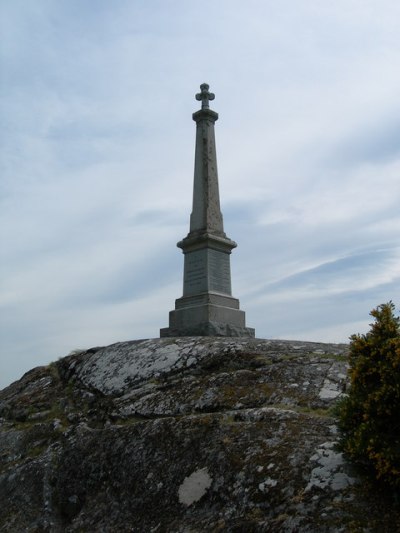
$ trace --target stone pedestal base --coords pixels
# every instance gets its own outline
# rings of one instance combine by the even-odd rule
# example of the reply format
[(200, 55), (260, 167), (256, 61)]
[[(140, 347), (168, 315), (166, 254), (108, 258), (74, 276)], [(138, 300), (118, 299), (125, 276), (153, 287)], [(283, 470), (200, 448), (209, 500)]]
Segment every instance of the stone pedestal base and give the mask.
[(160, 329), (160, 337), (199, 336), (220, 336), (243, 337), (255, 337), (255, 329), (245, 327), (245, 312), (239, 309), (239, 301), (233, 297), (210, 293), (205, 293), (194, 296), (183, 297), (175, 301), (175, 310), (169, 313), (169, 327)]
[(187, 337), (195, 336), (238, 337), (255, 338), (255, 329), (246, 327), (242, 328), (235, 327), (230, 325), (207, 322), (207, 323), (198, 324), (195, 326), (184, 329), (179, 329), (164, 328), (160, 329), (160, 337)]

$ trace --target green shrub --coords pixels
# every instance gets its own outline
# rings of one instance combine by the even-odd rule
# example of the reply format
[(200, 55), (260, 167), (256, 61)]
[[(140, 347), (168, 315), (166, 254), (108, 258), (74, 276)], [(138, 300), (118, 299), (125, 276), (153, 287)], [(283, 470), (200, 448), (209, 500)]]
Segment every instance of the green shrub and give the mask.
[(392, 302), (379, 306), (370, 313), (375, 319), (370, 331), (364, 335), (353, 335), (351, 339), (349, 360), (350, 364), (349, 372), (351, 383), (349, 394), (339, 403), (337, 411), (339, 418), (338, 424), (341, 435), (339, 446), (346, 455), (370, 469), (375, 477), (394, 487), (400, 488), (400, 319), (394, 316), (395, 307)]

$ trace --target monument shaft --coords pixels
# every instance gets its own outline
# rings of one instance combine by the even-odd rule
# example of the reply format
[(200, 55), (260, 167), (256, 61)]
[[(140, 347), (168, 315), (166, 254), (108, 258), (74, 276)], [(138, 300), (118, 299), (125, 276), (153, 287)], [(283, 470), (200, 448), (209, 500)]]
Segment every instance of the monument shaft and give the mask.
[(208, 336), (239, 336), (254, 337), (254, 329), (245, 327), (245, 313), (239, 309), (239, 301), (232, 297), (231, 285), (230, 254), (236, 243), (228, 238), (224, 232), (222, 215), (220, 206), (214, 125), (218, 117), (217, 113), (209, 109), (209, 100), (214, 100), (214, 95), (208, 92), (208, 84), (201, 84), (201, 93), (196, 95), (196, 99), (202, 101), (202, 109), (193, 114), (193, 119), (196, 123), (195, 167), (194, 172), (193, 205), (190, 220), (190, 230), (187, 236), (176, 245), (182, 249), (185, 257), (184, 267), (183, 296), (175, 301), (175, 309), (169, 313), (169, 328), (160, 329), (160, 337), (201, 335)]

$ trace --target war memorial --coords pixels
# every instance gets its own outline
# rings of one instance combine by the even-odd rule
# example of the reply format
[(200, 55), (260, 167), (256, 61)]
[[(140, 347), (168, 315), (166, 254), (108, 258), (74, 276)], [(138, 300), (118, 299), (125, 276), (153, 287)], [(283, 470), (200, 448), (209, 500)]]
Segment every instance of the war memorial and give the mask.
[(246, 327), (244, 311), (240, 310), (239, 300), (232, 296), (231, 281), (230, 256), (232, 249), (238, 245), (225, 234), (220, 206), (216, 150), (214, 127), (219, 115), (210, 109), (209, 102), (215, 98), (214, 94), (209, 92), (209, 85), (204, 83), (200, 87), (201, 92), (196, 95), (196, 100), (201, 101), (201, 109), (192, 114), (196, 125), (195, 162), (194, 171), (193, 204), (188, 235), (177, 244), (184, 254), (184, 267), (183, 296), (175, 300), (175, 309), (169, 313), (169, 327), (160, 330), (160, 337), (201, 336), (255, 337), (255, 329)]

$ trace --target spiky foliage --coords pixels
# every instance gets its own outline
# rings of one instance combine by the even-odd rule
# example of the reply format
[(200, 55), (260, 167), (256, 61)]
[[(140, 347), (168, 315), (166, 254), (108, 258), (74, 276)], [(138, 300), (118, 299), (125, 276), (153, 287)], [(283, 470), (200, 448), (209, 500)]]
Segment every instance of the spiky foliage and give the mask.
[(341, 432), (340, 447), (348, 456), (368, 467), (373, 473), (375, 477), (395, 487), (400, 488), (400, 319), (394, 316), (395, 306), (390, 302), (379, 306), (370, 313), (375, 319), (368, 334), (351, 336), (349, 367), (351, 384), (348, 396), (343, 399), (338, 406), (339, 428)]

